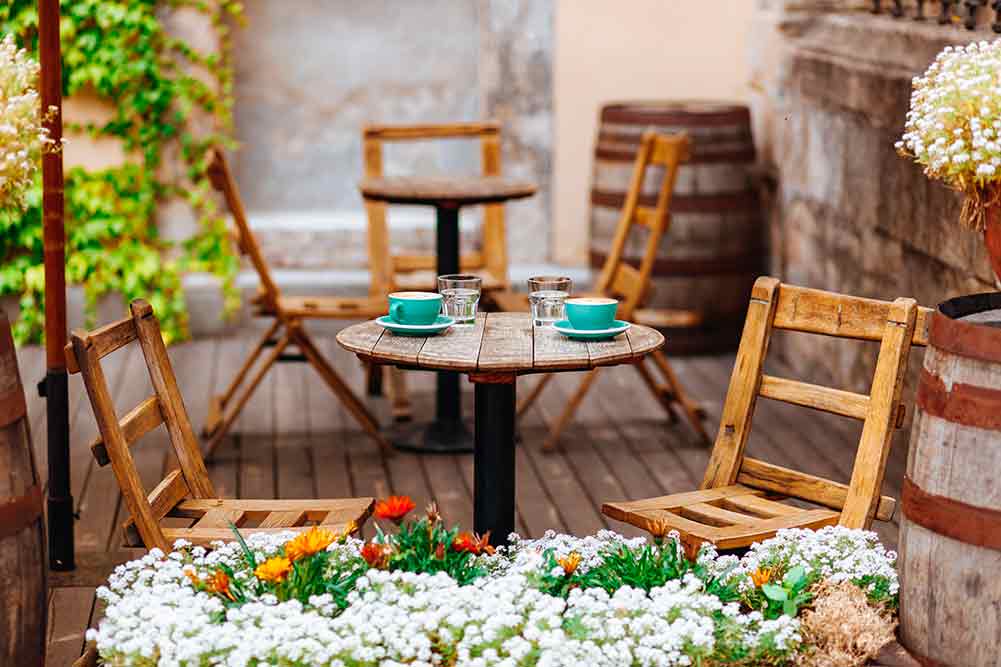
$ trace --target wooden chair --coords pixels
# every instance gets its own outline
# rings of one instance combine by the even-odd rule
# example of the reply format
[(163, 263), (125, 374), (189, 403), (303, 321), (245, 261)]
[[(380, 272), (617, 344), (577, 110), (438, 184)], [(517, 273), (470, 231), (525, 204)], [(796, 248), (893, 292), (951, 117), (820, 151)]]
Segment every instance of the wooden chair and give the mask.
[[(66, 348), (67, 368), (72, 373), (80, 372), (101, 434), (89, 447), (100, 466), (111, 464), (130, 517), (123, 525), (126, 546), (158, 547), (169, 552), (175, 540), (184, 539), (196, 544), (207, 544), (214, 540), (234, 539), (230, 523), (240, 527), (242, 533), (275, 532), (317, 523), (342, 532), (353, 522), (360, 527), (370, 514), (374, 504), (372, 497), (328, 500), (225, 500), (217, 498), (210, 480), (162, 339), (158, 322), (150, 305), (138, 299), (130, 305), (131, 316), (90, 332), (74, 331)], [(138, 339), (155, 393), (121, 418), (117, 417), (101, 363), (101, 358)], [(147, 496), (130, 449), (140, 438), (161, 424), (165, 425), (178, 465)], [(176, 524), (180, 518), (186, 526), (163, 525), (166, 518)]]
[[(501, 176), (501, 127), (495, 122), (412, 125), (368, 125), (362, 132), (364, 172), (366, 179), (383, 177), (384, 144), (445, 139), (480, 139), (481, 172), (485, 176)], [(381, 202), (365, 201), (368, 220), (368, 251), (371, 276), (370, 295), (374, 298), (383, 298), (391, 292), (403, 290), (437, 291), (435, 255), (392, 254), (387, 220), (387, 205)], [(503, 204), (485, 205), (481, 229), (481, 249), (460, 256), (460, 271), (481, 277), (484, 303), (488, 303), (491, 294), (509, 289), (506, 229)], [(396, 420), (410, 419), (411, 411), (403, 370), (369, 366), (368, 392), (374, 395), (381, 392), (383, 372), (388, 373), (392, 413)]]
[[(236, 242), (242, 254), (248, 256), (260, 280), (259, 292), (253, 301), (255, 315), (274, 320), (262, 336), (223, 394), (212, 398), (203, 434), (208, 440), (205, 456), (210, 458), (267, 372), (275, 363), (287, 361), (306, 362), (311, 364), (364, 430), (387, 453), (392, 453), (373, 416), (320, 352), (304, 328), (305, 321), (319, 319), (369, 319), (384, 314), (387, 308), (385, 296), (358, 298), (283, 296), (274, 281), (259, 245), (249, 226), (238, 190), (223, 153), (214, 148), (207, 173), (214, 187), (224, 196), (235, 223)], [(269, 346), (271, 351), (245, 387), (248, 374)], [(288, 348), (298, 348), (298, 354), (290, 353)]]
[[(643, 136), (638, 150), (628, 192), (608, 257), (596, 282), (593, 295), (620, 299), (617, 318), (656, 327), (693, 325), (701, 319), (700, 314), (688, 311), (653, 310), (641, 308), (650, 290), (650, 279), (661, 242), (670, 225), (670, 206), (675, 182), (680, 164), (689, 158), (690, 140), (686, 135), (665, 135), (647, 131)], [(664, 407), (672, 420), (676, 420), (676, 411), (684, 415), (700, 438), (707, 443), (710, 439), (703, 426), (704, 412), (689, 396), (679, 381), (666, 355), (660, 350), (648, 356), (663, 379), (659, 381), (643, 361), (634, 365), (644, 383)], [(556, 448), (561, 434), (597, 377), (600, 369), (596, 367), (588, 373), (551, 428), (543, 449), (550, 450)], [(640, 196), (650, 166), (663, 166), (656, 205), (653, 209), (640, 204)], [(646, 228), (647, 235), (643, 256), (638, 268), (625, 262), (624, 255), (628, 239), (637, 227)], [(528, 310), (527, 295), (507, 292), (496, 295), (495, 300), (504, 310)], [(543, 376), (518, 407), (519, 416), (531, 406), (553, 375), (549, 374)]]
[[(880, 493), (893, 430), (902, 424), (901, 392), (910, 346), (926, 346), (931, 309), (919, 307), (914, 300), (901, 298), (891, 303), (782, 284), (775, 278), (761, 277), (754, 287), (722, 415), (721, 423), (700, 490), (650, 499), (603, 504), (603, 514), (656, 533), (677, 530), (692, 554), (702, 542), (711, 542), (721, 549), (741, 548), (771, 536), (780, 528), (814, 528), (836, 524), (852, 528), (868, 528), (874, 518), (886, 521), (892, 517), (896, 501)], [(842, 484), (745, 456), (745, 449), (758, 396), (861, 420), (863, 425), (850, 482)], [(762, 371), (772, 331), (777, 329), (881, 343), (869, 395), (768, 375)], [(811, 504), (809, 508), (795, 507), (778, 501), (787, 497)]]

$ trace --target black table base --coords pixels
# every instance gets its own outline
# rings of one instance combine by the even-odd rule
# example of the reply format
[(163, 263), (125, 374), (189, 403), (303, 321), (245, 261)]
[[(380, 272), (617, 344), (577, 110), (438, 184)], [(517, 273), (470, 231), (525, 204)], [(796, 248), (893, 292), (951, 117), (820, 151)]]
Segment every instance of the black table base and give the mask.
[(515, 447), (516, 385), (512, 376), (509, 382), (497, 383), (487, 383), (479, 382), (475, 385), (474, 509), (474, 530), (481, 535), (490, 530), (490, 543), (495, 546), (507, 544), (509, 535), (515, 529)]
[(464, 421), (450, 422), (433, 421), (429, 424), (419, 423), (396, 424), (390, 436), (390, 443), (395, 449), (420, 454), (466, 454), (474, 452), (474, 438), (473, 431)]

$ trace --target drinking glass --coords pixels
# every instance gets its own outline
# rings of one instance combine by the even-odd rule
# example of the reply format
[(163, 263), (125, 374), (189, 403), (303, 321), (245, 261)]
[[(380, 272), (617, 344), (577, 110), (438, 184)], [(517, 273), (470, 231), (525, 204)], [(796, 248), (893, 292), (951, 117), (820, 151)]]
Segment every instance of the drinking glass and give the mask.
[(530, 307), (533, 324), (537, 326), (551, 326), (554, 322), (565, 319), (565, 310), (564, 303), (571, 293), (572, 287), (572, 281), (569, 277), (555, 276), (539, 276), (529, 278), (528, 283)]
[(442, 297), (442, 306), (444, 314), (455, 319), (456, 324), (472, 324), (475, 320), (481, 292), (481, 278), (473, 275), (462, 274), (438, 276), (438, 290)]

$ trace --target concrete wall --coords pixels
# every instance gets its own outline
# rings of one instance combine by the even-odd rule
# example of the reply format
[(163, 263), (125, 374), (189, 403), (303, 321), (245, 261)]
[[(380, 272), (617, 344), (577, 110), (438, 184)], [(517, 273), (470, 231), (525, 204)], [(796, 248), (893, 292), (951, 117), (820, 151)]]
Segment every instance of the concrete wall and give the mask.
[(754, 0), (726, 0), (707, 2), (683, 2), (676, 0), (558, 0), (556, 17), (555, 88), (555, 123), (557, 139), (554, 161), (554, 260), (580, 265), (587, 261), (589, 192), (591, 173), (591, 161), (599, 109), (603, 102), (625, 99), (707, 98), (743, 100), (748, 96), (748, 67), (746, 53)]

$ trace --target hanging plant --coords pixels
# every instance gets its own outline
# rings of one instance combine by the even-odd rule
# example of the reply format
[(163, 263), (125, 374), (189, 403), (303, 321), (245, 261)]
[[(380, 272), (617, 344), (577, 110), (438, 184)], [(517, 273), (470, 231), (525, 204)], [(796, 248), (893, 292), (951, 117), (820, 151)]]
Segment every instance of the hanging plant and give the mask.
[[(207, 149), (213, 145), (232, 146), (232, 75), (228, 17), (241, 17), (242, 3), (232, 0), (61, 0), (63, 95), (94, 94), (114, 111), (106, 123), (66, 124), (66, 128), (96, 138), (117, 138), (132, 161), (118, 167), (94, 171), (76, 168), (66, 172), (67, 281), (84, 287), (89, 325), (93, 325), (97, 301), (103, 294), (119, 293), (126, 302), (142, 296), (154, 305), (168, 343), (188, 337), (187, 315), (180, 277), (186, 271), (207, 271), (221, 278), (227, 311), (240, 303), (234, 283), (239, 264), (231, 245), (225, 221), (210, 194), (205, 171)], [(40, 197), (40, 180), (36, 177), (24, 191), (21, 211), (0, 211), (0, 295), (20, 295), (20, 317), (14, 327), (18, 342), (40, 342), (43, 334), (43, 288)], [(205, 53), (165, 31), (162, 12), (184, 8), (197, 11), (208, 17), (219, 39), (220, 50)], [(24, 48), (37, 51), (38, 19), (35, 0), (13, 0), (0, 7), (0, 32), (15, 39)], [(195, 235), (172, 244), (159, 236), (156, 224), (157, 203), (179, 197), (191, 207), (199, 224)], [(163, 169), (164, 155), (181, 161), (183, 169)]]

